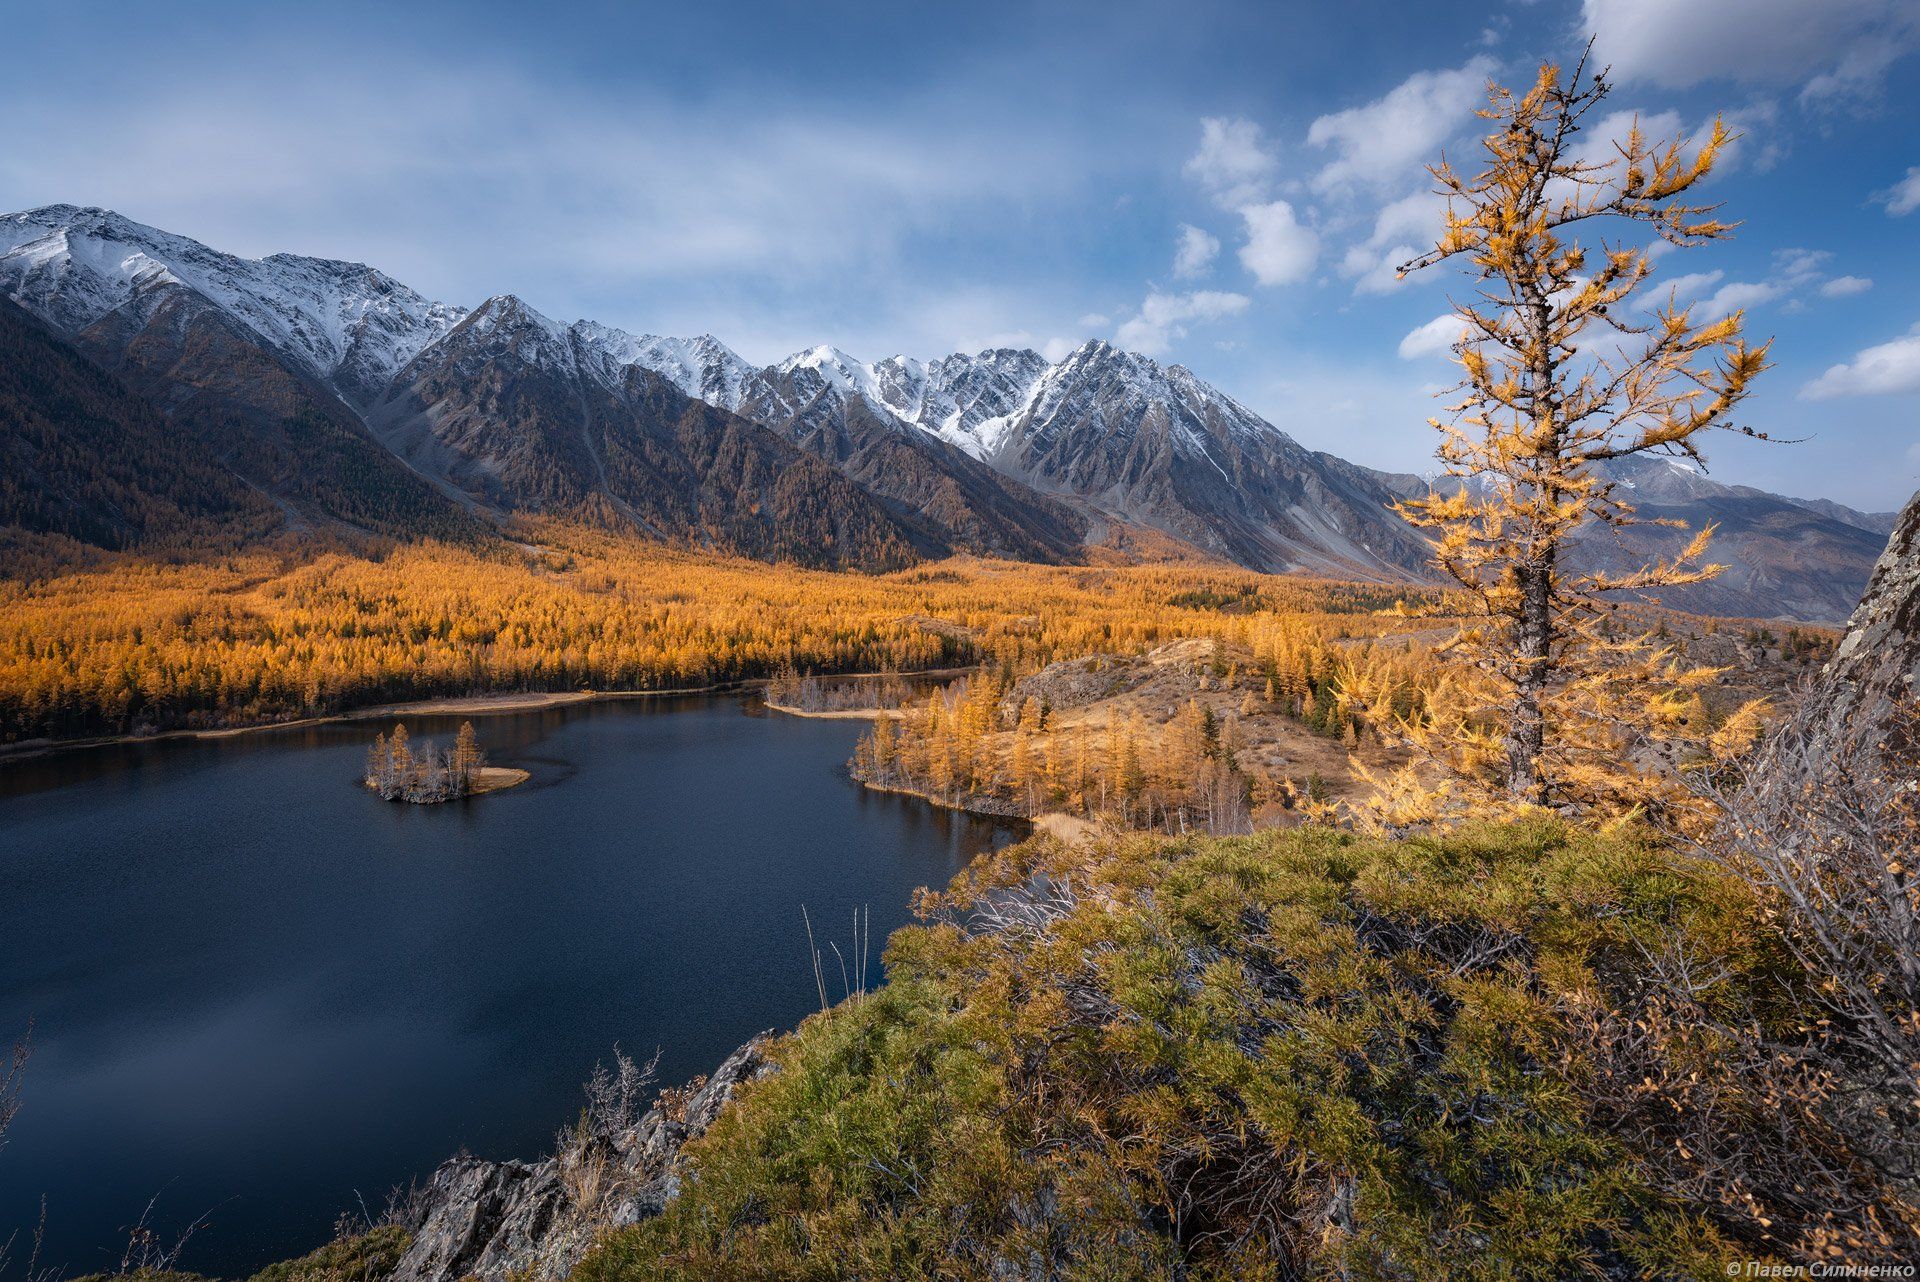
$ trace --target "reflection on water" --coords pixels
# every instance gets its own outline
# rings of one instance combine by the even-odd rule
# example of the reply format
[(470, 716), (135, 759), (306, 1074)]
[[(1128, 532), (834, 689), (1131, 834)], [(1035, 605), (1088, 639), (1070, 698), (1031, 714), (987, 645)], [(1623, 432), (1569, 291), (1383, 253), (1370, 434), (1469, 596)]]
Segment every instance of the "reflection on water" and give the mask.
[[(35, 1043), (23, 1108), (0, 1158), (0, 1234), (29, 1233), (47, 1196), (46, 1263), (79, 1271), (108, 1267), (150, 1197), (162, 1229), (211, 1211), (181, 1265), (227, 1276), (320, 1243), (337, 1214), (421, 1174), (462, 1145), (487, 1156), (533, 1155), (578, 1108), (580, 1080), (614, 1043), (644, 1058), (660, 1048), (663, 1083), (705, 1072), (747, 1035), (793, 1024), (816, 1004), (800, 908), (845, 949), (856, 907), (871, 905), (876, 941), (902, 922), (914, 886), (943, 883), (976, 853), (1011, 839), (1016, 831), (855, 787), (843, 773), (861, 723), (746, 715), (739, 699), (698, 698), (589, 704), (474, 720), (491, 759), (533, 772), (519, 789), (432, 808), (383, 803), (355, 785), (374, 725), (323, 725), (228, 738), (112, 746), (7, 764), (0, 780), (0, 1039), (34, 1021)], [(409, 717), (409, 734), (450, 740), (460, 719)]]

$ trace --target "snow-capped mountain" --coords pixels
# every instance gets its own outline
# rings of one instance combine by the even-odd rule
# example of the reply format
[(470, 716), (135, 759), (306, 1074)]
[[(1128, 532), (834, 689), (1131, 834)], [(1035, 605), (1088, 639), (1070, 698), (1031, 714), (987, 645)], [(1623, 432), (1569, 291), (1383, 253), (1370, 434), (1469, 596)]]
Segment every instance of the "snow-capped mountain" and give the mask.
[(1654, 522), (1681, 521), (1688, 530), (1716, 526), (1708, 557), (1727, 568), (1710, 580), (1662, 594), (1667, 603), (1697, 612), (1838, 621), (1846, 619), (1865, 588), (1858, 574), (1877, 557), (1891, 528), (1891, 514), (1869, 514), (1826, 501), (1793, 499), (1753, 488), (1717, 482), (1690, 460), (1641, 455), (1608, 462), (1603, 470), (1619, 496), (1633, 506), (1641, 523), (1621, 529), (1598, 527), (1582, 532), (1578, 556), (1584, 566), (1625, 574), (1656, 558), (1676, 554), (1688, 533)]
[[(757, 516), (779, 471), (804, 479), (775, 506), (803, 525), (822, 498), (854, 514), (852, 526), (810, 529), (805, 539), (853, 539), (884, 564), (903, 546), (1053, 561), (1077, 559), (1088, 539), (1145, 546), (1126, 531), (1152, 530), (1192, 549), (1258, 569), (1381, 579), (1426, 577), (1427, 546), (1389, 507), (1422, 484), (1306, 449), (1244, 404), (1190, 372), (1093, 339), (1056, 363), (1023, 348), (868, 362), (823, 345), (758, 368), (715, 338), (636, 335), (588, 320), (563, 325), (509, 294), (468, 309), (428, 299), (366, 265), (290, 255), (243, 259), (102, 210), (59, 205), (0, 217), (0, 292), (190, 428), (199, 447), (302, 522), (313, 517), (371, 528), (452, 532), (517, 511), (597, 512), (663, 538), (708, 539), (789, 556), (801, 550)], [(1616, 480), (1662, 516), (1722, 520), (1736, 564), (1712, 608), (1766, 614), (1779, 603), (1824, 618), (1863, 582), (1886, 520), (1818, 500), (1783, 500), (1656, 461), (1622, 470)], [(809, 455), (851, 483), (843, 492), (814, 472)], [(1602, 563), (1646, 550), (1593, 552)]]
[(770, 429), (685, 393), (675, 381), (634, 361), (618, 363), (617, 354), (636, 345), (600, 327), (562, 326), (512, 295), (490, 298), (445, 336), (416, 354), (365, 418), (369, 428), (389, 450), (456, 500), (502, 520), (516, 513), (537, 513), (627, 528), (660, 539), (820, 567), (888, 569), (916, 559), (913, 533), (890, 517), (876, 500), (823, 461), (807, 455)]
[(618, 380), (620, 370), (633, 364), (661, 374), (687, 395), (727, 409), (737, 411), (757, 370), (711, 334), (686, 339), (649, 335), (637, 336), (584, 319), (571, 327), (588, 359), (604, 379)]
[(897, 355), (875, 366), (875, 379), (883, 403), (894, 413), (981, 459), (993, 455), (1005, 427), (1036, 391), (1051, 366), (1039, 353), (1023, 349), (991, 349), (975, 355), (955, 354), (928, 364)]
[(1304, 448), (1241, 403), (1192, 374), (1093, 339), (1055, 364), (1030, 350), (998, 349), (926, 362), (899, 355), (868, 365), (832, 347), (811, 348), (754, 375), (734, 407), (829, 457), (845, 457), (851, 437), (917, 431), (1039, 493), (1076, 502), (1098, 527), (1119, 523), (1147, 526), (1200, 549), (1262, 570), (1301, 570), (1368, 577), (1418, 577), (1425, 571), (1426, 545), (1387, 509), (1394, 491), (1383, 477)]
[(107, 210), (58, 205), (0, 217), (0, 286), (19, 304), (61, 330), (77, 333), (157, 286), (173, 284), (190, 288), (358, 406), (384, 390), (396, 372), (421, 349), (449, 332), (466, 314), (464, 308), (432, 301), (365, 265), (285, 254), (252, 260), (221, 253), (192, 240), (140, 224)]

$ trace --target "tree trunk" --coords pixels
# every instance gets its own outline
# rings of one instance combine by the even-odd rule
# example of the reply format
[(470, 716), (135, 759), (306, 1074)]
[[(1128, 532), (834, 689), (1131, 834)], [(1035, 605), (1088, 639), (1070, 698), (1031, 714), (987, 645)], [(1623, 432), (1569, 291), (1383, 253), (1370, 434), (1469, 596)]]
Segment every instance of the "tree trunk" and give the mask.
[(1515, 702), (1509, 718), (1505, 747), (1509, 793), (1518, 800), (1539, 806), (1547, 803), (1547, 788), (1539, 766), (1544, 744), (1543, 706), (1550, 670), (1552, 634), (1551, 603), (1552, 561), (1524, 568), (1521, 572), (1522, 601), (1513, 636), (1516, 663)]
[[(1545, 735), (1543, 706), (1551, 670), (1555, 621), (1553, 617), (1553, 585), (1559, 535), (1550, 525), (1547, 531), (1534, 528), (1532, 556), (1517, 568), (1522, 598), (1514, 627), (1516, 673), (1515, 700), (1506, 743), (1509, 794), (1518, 800), (1543, 807), (1547, 802), (1547, 786), (1540, 767)], [(1556, 401), (1558, 371), (1550, 336), (1551, 308), (1536, 272), (1527, 272), (1523, 284), (1530, 352), (1530, 394), (1540, 460), (1535, 466), (1533, 482), (1546, 492), (1528, 497), (1557, 501), (1548, 478), (1559, 467), (1561, 443)]]

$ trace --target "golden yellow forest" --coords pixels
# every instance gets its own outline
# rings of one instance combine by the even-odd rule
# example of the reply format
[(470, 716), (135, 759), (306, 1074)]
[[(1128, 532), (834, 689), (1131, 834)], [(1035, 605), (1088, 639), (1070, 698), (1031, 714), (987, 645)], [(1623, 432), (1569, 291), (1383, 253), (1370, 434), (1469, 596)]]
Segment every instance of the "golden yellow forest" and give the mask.
[(172, 563), (127, 555), (41, 577), (0, 582), (0, 726), (8, 739), (236, 725), (320, 714), (397, 699), (480, 692), (698, 688), (792, 670), (837, 673), (989, 666), (1020, 674), (1058, 659), (1102, 652), (1133, 654), (1182, 637), (1219, 637), (1278, 661), (1338, 639), (1433, 629), (1436, 621), (1402, 616), (1443, 608), (1439, 593), (1273, 576), (1207, 565), (1050, 567), (959, 558), (877, 576), (815, 572), (621, 541), (574, 527), (554, 527), (519, 555), (428, 542), (352, 551), (294, 543)]

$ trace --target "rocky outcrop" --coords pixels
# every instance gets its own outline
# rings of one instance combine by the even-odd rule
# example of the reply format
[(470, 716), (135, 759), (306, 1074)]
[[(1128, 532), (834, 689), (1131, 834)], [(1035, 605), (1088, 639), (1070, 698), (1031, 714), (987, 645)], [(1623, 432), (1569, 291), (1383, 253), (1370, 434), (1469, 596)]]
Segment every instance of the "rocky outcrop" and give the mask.
[(682, 1147), (707, 1129), (740, 1086), (772, 1071), (766, 1053), (769, 1037), (763, 1034), (738, 1049), (706, 1080), (666, 1094), (637, 1121), (591, 1108), (582, 1129), (564, 1134), (558, 1152), (540, 1162), (490, 1161), (463, 1154), (447, 1161), (434, 1174), (407, 1222), (413, 1243), (390, 1277), (390, 1282), (457, 1282), (468, 1277), (493, 1282), (513, 1275), (537, 1282), (566, 1277), (602, 1232), (657, 1216), (680, 1189)]
[(1916, 493), (1903, 511), (1840, 644), (1797, 713), (1794, 728), (1807, 741), (1810, 758), (1832, 760), (1879, 752), (1890, 734), (1911, 733), (1911, 723), (1903, 723), (1898, 709), (1920, 698), (1920, 493)]

